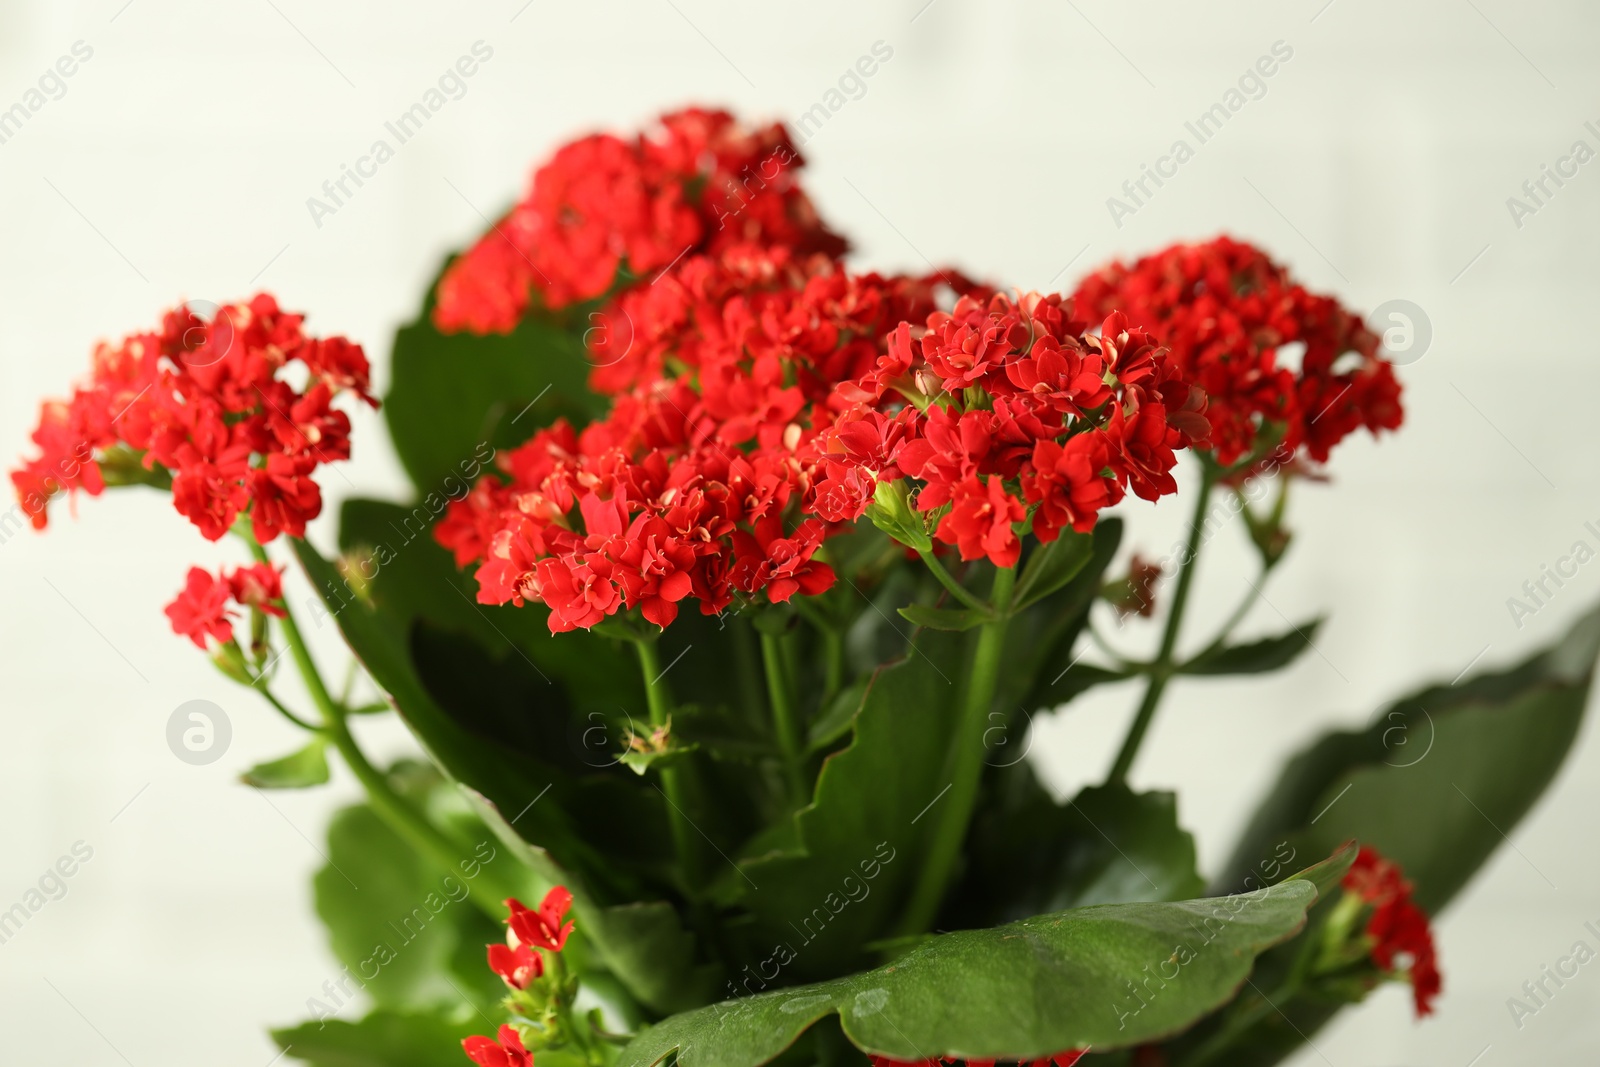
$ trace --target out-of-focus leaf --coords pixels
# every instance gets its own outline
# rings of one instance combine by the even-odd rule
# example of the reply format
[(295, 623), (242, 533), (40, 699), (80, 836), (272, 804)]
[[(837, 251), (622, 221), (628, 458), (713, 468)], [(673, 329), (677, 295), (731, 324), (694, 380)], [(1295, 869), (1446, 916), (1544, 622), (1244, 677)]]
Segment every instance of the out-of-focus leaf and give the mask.
[(954, 632), (965, 631), (995, 620), (992, 614), (967, 608), (938, 608), (917, 604), (913, 604), (899, 609), (899, 614), (914, 625), (930, 629)]
[(1218, 884), (1220, 888), (1238, 885), (1285, 839), (1309, 855), (1333, 842), (1352, 838), (1371, 845), (1401, 864), (1415, 887), (1415, 900), (1431, 913), (1446, 905), (1505, 839), (1553, 779), (1570, 748), (1582, 719), (1600, 645), (1600, 610), (1583, 617), (1565, 639), (1510, 670), (1481, 674), (1459, 684), (1429, 688), (1384, 710), (1366, 730), (1331, 732), (1292, 760), (1255, 815)]
[(324, 784), (329, 780), (329, 769), (325, 753), (325, 742), (318, 737), (303, 748), (278, 759), (258, 764), (241, 774), (241, 781), (250, 786), (263, 789), (298, 789)]
[(1225, 647), (1182, 665), (1182, 673), (1197, 675), (1224, 675), (1260, 673), (1280, 669), (1292, 662), (1307, 649), (1314, 647), (1314, 638), (1324, 619), (1319, 618), (1292, 628), (1288, 633), (1245, 644)]

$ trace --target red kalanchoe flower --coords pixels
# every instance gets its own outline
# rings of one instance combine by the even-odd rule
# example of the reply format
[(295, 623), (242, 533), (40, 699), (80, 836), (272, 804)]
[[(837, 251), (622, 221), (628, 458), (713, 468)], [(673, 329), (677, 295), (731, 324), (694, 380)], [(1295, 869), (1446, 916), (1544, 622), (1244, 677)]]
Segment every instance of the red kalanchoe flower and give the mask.
[[(115, 461), (116, 480), (171, 481), (174, 506), (210, 540), (220, 539), (248, 511), (257, 540), (266, 542), (282, 531), (298, 537), (321, 509), (321, 493), (312, 476), (318, 465), (349, 458), (349, 416), (330, 405), (344, 391), (376, 405), (368, 390), (368, 365), (360, 347), (342, 338), (315, 339), (304, 334), (300, 315), (283, 311), (269, 294), (260, 294), (246, 301), (217, 308), (208, 322), (187, 305), (165, 313), (160, 329), (95, 348), (90, 376), (68, 400), (46, 402), (32, 439), (41, 452), (11, 474), (20, 502), (36, 528), (46, 526), (49, 497), (63, 491), (99, 495), (106, 483), (106, 461)], [(279, 376), (296, 369), (307, 381), (299, 392)]]
[(574, 927), (574, 922), (562, 922), (572, 902), (572, 894), (565, 887), (556, 886), (547, 893), (538, 909), (530, 909), (514, 898), (505, 901), (511, 913), (507, 921), (513, 949), (525, 946), (560, 952)]
[(473, 1036), (462, 1040), (463, 1048), (469, 1058), (480, 1067), (533, 1067), (535, 1057), (525, 1048), (517, 1030), (509, 1025), (501, 1025), (498, 1031), (498, 1041), (485, 1036)]
[(822, 224), (796, 179), (804, 162), (781, 124), (750, 130), (726, 112), (688, 109), (663, 116), (656, 125), (631, 140), (600, 133), (569, 142), (534, 173), (528, 195), (447, 270), (439, 285), (433, 322), (442, 330), (509, 333), (534, 301), (551, 310), (601, 296), (631, 280), (650, 276), (689, 254), (718, 253), (740, 244), (790, 248), (801, 254), (842, 255), (847, 244)]
[(511, 947), (505, 944), (492, 944), (487, 946), (487, 959), (490, 969), (510, 987), (517, 990), (524, 990), (530, 983), (544, 974), (543, 957), (526, 944)]
[(202, 568), (191, 567), (187, 575), (184, 589), (164, 610), (170, 621), (174, 633), (191, 639), (195, 645), (203, 650), (207, 648), (207, 636), (223, 644), (233, 639), (233, 629), (228, 607), (232, 593), (228, 582), (218, 579)]
[(1418, 1018), (1431, 1014), (1433, 1002), (1442, 989), (1434, 941), (1427, 914), (1412, 901), (1412, 888), (1399, 867), (1368, 846), (1362, 846), (1354, 862), (1342, 881), (1342, 887), (1373, 907), (1365, 932), (1371, 943), (1370, 958), (1380, 970), (1391, 974), (1403, 972), (1412, 986), (1415, 1010)]
[(936, 530), (936, 537), (944, 543), (956, 545), (963, 561), (989, 557), (997, 567), (1013, 567), (1020, 555), (1020, 544), (1012, 525), (1022, 520), (1026, 512), (1021, 502), (1007, 492), (1001, 478), (992, 475), (985, 482), (974, 476), (969, 476), (951, 488), (952, 508), (944, 516)]
[(228, 577), (228, 588), (233, 599), (245, 606), (279, 618), (287, 617), (283, 605), (282, 572), (266, 564), (258, 563), (235, 569)]
[[(1261, 250), (1223, 236), (1209, 242), (1176, 245), (1131, 264), (1114, 263), (1087, 277), (1072, 296), (1075, 314), (1092, 319), (1120, 309), (1131, 323), (1151, 331), (1170, 351), (1175, 367), (1207, 396), (1212, 450), (1219, 463), (1230, 466), (1257, 449), (1261, 433), (1271, 423), (1281, 432), (1279, 468), (1300, 451), (1317, 463), (1325, 463), (1332, 446), (1362, 426), (1375, 434), (1401, 425), (1400, 387), (1391, 366), (1379, 356), (1379, 340), (1355, 315), (1330, 298), (1310, 293)], [(1196, 414), (1175, 390), (1162, 389), (1159, 399), (1177, 425), (1194, 430)], [(1289, 351), (1301, 347), (1298, 370), (1288, 364)]]

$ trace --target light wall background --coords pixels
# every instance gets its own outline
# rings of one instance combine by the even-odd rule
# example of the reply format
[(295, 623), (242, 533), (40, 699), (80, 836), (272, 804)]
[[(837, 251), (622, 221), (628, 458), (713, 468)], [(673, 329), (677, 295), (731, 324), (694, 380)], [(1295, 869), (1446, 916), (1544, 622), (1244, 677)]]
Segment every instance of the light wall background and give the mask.
[[(20, 455), (38, 403), (84, 371), (92, 341), (142, 327), (178, 298), (225, 300), (266, 286), (322, 331), (365, 341), (384, 381), (389, 341), (446, 251), (467, 241), (517, 194), (531, 165), (564, 137), (599, 126), (627, 130), (658, 111), (691, 102), (724, 103), (751, 117), (795, 118), (880, 40), (894, 56), (805, 143), (814, 198), (872, 268), (922, 269), (930, 259), (1030, 288), (1061, 288), (1098, 261), (1224, 230), (1266, 244), (1310, 283), (1365, 309), (1402, 297), (1425, 309), (1435, 336), (1424, 358), (1403, 370), (1409, 418), (1398, 437), (1351, 440), (1335, 454), (1335, 482), (1296, 494), (1297, 543), (1245, 632), (1330, 612), (1319, 651), (1268, 681), (1177, 686), (1134, 775), (1137, 786), (1181, 789), (1181, 812), (1211, 870), (1284, 756), (1332, 724), (1361, 722), (1387, 698), (1478, 663), (1500, 665), (1553, 638), (1600, 595), (1600, 563), (1587, 566), (1538, 614), (1515, 625), (1505, 601), (1600, 522), (1594, 407), (1600, 388), (1593, 315), (1600, 274), (1600, 163), (1590, 163), (1518, 227), (1505, 201), (1580, 138), (1600, 149), (1600, 74), (1593, 62), (1600, 16), (1588, 3), (1497, 0), (981, 3), (968, 0), (753, 5), (691, 1), (380, 3), (7, 0), (0, 8), (0, 108), (8, 107), (80, 40), (94, 55), (0, 152), (0, 455)], [(0, 908), (81, 840), (94, 856), (0, 953), (0, 1061), (263, 1067), (276, 1055), (262, 1028), (295, 1021), (335, 967), (309, 905), (327, 817), (359, 794), (346, 775), (320, 791), (264, 796), (235, 783), (237, 771), (294, 745), (291, 730), (169, 633), (160, 612), (191, 563), (237, 562), (234, 549), (205, 543), (155, 494), (116, 493), (0, 543)], [(1590, 1064), (1600, 1037), (1600, 975), (1586, 971), (1518, 1030), (1504, 1002), (1600, 919), (1600, 859), (1593, 844), (1600, 748), (1592, 722), (1551, 792), (1438, 926), (1447, 989), (1434, 1020), (1413, 1024), (1405, 992), (1389, 988), (1318, 1036), (1300, 1066)], [(316, 226), (304, 204), (480, 39), (494, 57), (350, 202)], [(1281, 40), (1294, 54), (1222, 131), (1119, 228), (1104, 203)], [(1135, 697), (1114, 689), (1040, 724), (1034, 747), (1063, 791), (1103, 774)], [(234, 737), (221, 762), (192, 768), (168, 752), (164, 725), (177, 704), (199, 697), (225, 707)], [(355, 461), (322, 477), (328, 496), (401, 494), (404, 483), (377, 417), (358, 419)], [(1250, 573), (1240, 531), (1225, 531), (1204, 564), (1196, 596), (1218, 617)], [(1158, 553), (1181, 532), (1183, 506), (1128, 508), (1133, 544)], [(375, 747), (404, 752), (407, 740), (394, 723), (371, 724)], [(316, 636), (328, 665), (341, 654), (326, 630)]]

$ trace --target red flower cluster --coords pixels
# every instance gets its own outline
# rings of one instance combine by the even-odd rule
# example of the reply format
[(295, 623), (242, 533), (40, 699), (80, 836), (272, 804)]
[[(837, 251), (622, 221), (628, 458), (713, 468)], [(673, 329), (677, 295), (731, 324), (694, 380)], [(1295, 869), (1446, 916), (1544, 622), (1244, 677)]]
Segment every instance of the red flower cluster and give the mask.
[(1365, 931), (1372, 944), (1371, 957), (1375, 965), (1385, 972), (1405, 971), (1412, 986), (1416, 1014), (1420, 1018), (1433, 1012), (1432, 1004), (1442, 987), (1433, 938), (1427, 915), (1411, 899), (1412, 886), (1404, 877), (1399, 867), (1367, 846), (1362, 846), (1352, 866), (1342, 881), (1342, 887), (1372, 905), (1373, 909)]
[(964, 295), (951, 313), (933, 312), (918, 330), (903, 322), (888, 339), (886, 353), (867, 374), (838, 388), (835, 399), (854, 405), (828, 434), (825, 472), (816, 489), (816, 512), (828, 522), (852, 521), (866, 512), (878, 483), (909, 476), (925, 482), (915, 501), (919, 511), (938, 513), (937, 539), (957, 547), (963, 561), (987, 556), (998, 568), (1014, 566), (1021, 550), (1017, 527), (1026, 520), (1041, 541), (1054, 541), (1067, 526), (1084, 533), (1093, 528), (1099, 510), (1120, 500), (1127, 488), (1149, 501), (1174, 491), (1175, 449), (1205, 439), (1205, 398), (1145, 332), (1130, 327), (1119, 313), (1106, 318), (1098, 338), (1071, 319), (1060, 296)]
[[(48, 498), (64, 489), (98, 495), (106, 485), (100, 462), (106, 450), (123, 445), (146, 470), (170, 474), (174, 506), (212, 540), (220, 538), (247, 508), (257, 540), (266, 543), (283, 531), (297, 537), (321, 509), (321, 493), (311, 476), (319, 464), (349, 458), (349, 417), (330, 404), (341, 391), (350, 390), (376, 407), (367, 391), (369, 367), (361, 348), (342, 337), (315, 339), (302, 333), (300, 315), (281, 311), (273, 297), (261, 293), (247, 302), (223, 306), (208, 323), (187, 306), (168, 311), (158, 331), (127, 336), (119, 345), (100, 344), (94, 352), (91, 379), (68, 400), (45, 402), (33, 439), (42, 453), (11, 474), (18, 497), (37, 529), (46, 527)], [(298, 391), (279, 376), (295, 362), (308, 374), (305, 388)]]
[(281, 571), (260, 563), (234, 569), (231, 574), (213, 576), (202, 568), (192, 567), (188, 572), (184, 589), (164, 609), (176, 634), (189, 638), (202, 650), (206, 649), (208, 635), (222, 645), (234, 639), (231, 602), (280, 618), (287, 615), (282, 603)]
[(727, 112), (690, 109), (662, 116), (657, 125), (629, 141), (607, 134), (588, 135), (567, 145), (534, 173), (528, 195), (447, 270), (439, 286), (433, 322), (443, 331), (506, 332), (513, 329), (536, 295), (546, 307), (554, 309), (607, 294), (622, 276), (639, 277), (668, 266), (689, 252), (719, 252), (741, 243), (788, 246), (800, 253), (842, 254), (847, 244), (823, 225), (795, 177), (803, 161), (780, 123), (756, 130), (744, 128)]
[[(564, 920), (573, 900), (571, 892), (562, 886), (555, 886), (546, 894), (538, 909), (530, 909), (513, 897), (504, 901), (509, 909), (507, 943), (487, 946), (488, 965), (512, 990), (521, 991), (545, 973), (545, 964), (539, 951), (560, 952), (574, 928), (574, 922)], [(498, 1029), (498, 1040), (482, 1036), (472, 1036), (462, 1042), (466, 1055), (481, 1067), (532, 1067), (534, 1057), (526, 1049), (517, 1030), (508, 1024)]]
[[(1372, 432), (1397, 429), (1403, 419), (1399, 386), (1391, 365), (1378, 356), (1379, 339), (1353, 314), (1332, 298), (1310, 294), (1258, 248), (1224, 237), (1206, 243), (1176, 245), (1131, 264), (1113, 263), (1090, 276), (1075, 290), (1074, 313), (1089, 320), (1121, 309), (1132, 323), (1152, 331), (1168, 348), (1185, 376), (1203, 388), (1210, 400), (1211, 446), (1219, 463), (1231, 465), (1254, 450), (1264, 421), (1283, 426), (1282, 450), (1291, 455), (1303, 447), (1316, 463), (1326, 462), (1331, 447), (1362, 425)], [(1298, 343), (1304, 347), (1297, 369), (1289, 365), (1285, 347)]]
[(462, 567), (477, 561), (480, 603), (542, 601), (552, 609), (548, 624), (554, 632), (590, 627), (616, 612), (638, 606), (646, 620), (663, 627), (676, 617), (679, 602), (692, 595), (707, 615), (722, 611), (739, 594), (782, 602), (831, 587), (834, 571), (812, 556), (834, 527), (809, 512), (825, 433), (844, 404), (835, 394), (836, 383), (869, 372), (881, 355), (881, 337), (903, 318), (926, 316), (933, 308), (933, 280), (849, 275), (825, 256), (800, 257), (787, 248), (739, 246), (715, 257), (692, 257), (647, 288), (625, 295), (608, 314), (633, 323), (634, 345), (626, 358), (603, 370), (603, 385), (619, 394), (608, 417), (578, 432), (563, 422), (546, 429), (499, 460), (505, 480), (489, 476), (453, 506), (434, 531)]
[(574, 922), (563, 920), (572, 902), (572, 894), (565, 887), (557, 886), (548, 892), (538, 909), (530, 909), (514, 898), (504, 901), (510, 911), (506, 944), (487, 945), (487, 959), (491, 970), (513, 989), (522, 990), (544, 974), (544, 960), (537, 950), (561, 952), (574, 926)]

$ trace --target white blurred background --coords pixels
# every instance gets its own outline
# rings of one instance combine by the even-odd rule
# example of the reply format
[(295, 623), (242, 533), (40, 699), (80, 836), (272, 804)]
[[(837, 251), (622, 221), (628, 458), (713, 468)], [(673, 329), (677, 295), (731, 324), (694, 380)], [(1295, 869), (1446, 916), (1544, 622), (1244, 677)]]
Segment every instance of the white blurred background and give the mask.
[[(1502, 664), (1555, 637), (1600, 595), (1600, 566), (1587, 567), (1519, 630), (1505, 602), (1600, 519), (1593, 411), (1600, 384), (1592, 312), (1600, 268), (1600, 162), (1587, 165), (1518, 226), (1505, 201), (1581, 139), (1600, 149), (1600, 75), (1593, 62), (1600, 12), (1575, 0), (1528, 5), (1506, 0), (1291, 0), (1203, 4), (951, 0), (760, 5), (674, 0), (573, 4), (509, 0), (444, 5), (180, 0), (8, 1), (0, 9), (0, 109), (10, 107), (80, 40), (94, 53), (0, 150), (0, 459), (21, 455), (41, 397), (61, 394), (84, 369), (93, 340), (144, 327), (178, 298), (222, 300), (270, 287), (318, 333), (345, 333), (367, 344), (383, 384), (391, 331), (412, 314), (439, 260), (515, 198), (530, 167), (562, 138), (597, 127), (628, 130), (658, 111), (693, 102), (725, 104), (752, 118), (798, 118), (881, 40), (894, 54), (805, 144), (814, 199), (872, 268), (923, 269), (928, 259), (1026, 287), (1061, 288), (1102, 260), (1224, 230), (1266, 245), (1311, 284), (1366, 310), (1397, 297), (1418, 303), (1432, 320), (1432, 348), (1402, 372), (1409, 415), (1398, 437), (1352, 439), (1334, 454), (1335, 484), (1300, 491), (1291, 512), (1300, 537), (1266, 594), (1290, 618), (1332, 613), (1315, 654), (1270, 680), (1177, 685), (1133, 776), (1137, 786), (1181, 789), (1181, 814), (1212, 871), (1284, 756), (1332, 724), (1361, 722), (1385, 699), (1468, 666)], [(0, 909), (80, 840), (94, 856), (0, 953), (0, 1042), (5, 1063), (266, 1066), (276, 1053), (263, 1027), (296, 1021), (335, 967), (309, 904), (328, 815), (359, 792), (345, 775), (323, 790), (265, 796), (235, 783), (239, 770), (294, 746), (293, 731), (170, 634), (160, 611), (192, 563), (238, 562), (234, 548), (207, 544), (155, 494), (114, 493), (1, 542)], [(1447, 989), (1434, 1019), (1414, 1024), (1405, 992), (1388, 988), (1343, 1017), (1296, 1064), (1590, 1064), (1600, 1037), (1600, 977), (1584, 972), (1519, 1031), (1504, 1002), (1600, 919), (1600, 859), (1592, 844), (1600, 748), (1592, 722), (1550, 793), (1438, 926)], [(350, 202), (316, 226), (305, 204), (480, 39), (494, 57)], [(1115, 225), (1105, 203), (1281, 40), (1294, 55), (1138, 212)], [(1136, 696), (1118, 688), (1042, 725), (1036, 746), (1064, 790), (1102, 775)], [(378, 417), (358, 420), (355, 461), (321, 477), (328, 495), (399, 496), (405, 486)], [(164, 724), (180, 702), (212, 699), (231, 716), (232, 746), (220, 762), (193, 768), (167, 750)], [(1249, 569), (1241, 534), (1230, 530), (1207, 551), (1191, 634), (1233, 602)], [(1132, 543), (1158, 555), (1180, 531), (1184, 507), (1131, 508)], [(406, 737), (392, 722), (370, 731), (379, 750), (404, 751)], [(1265, 604), (1250, 617), (1257, 633), (1283, 628)]]

